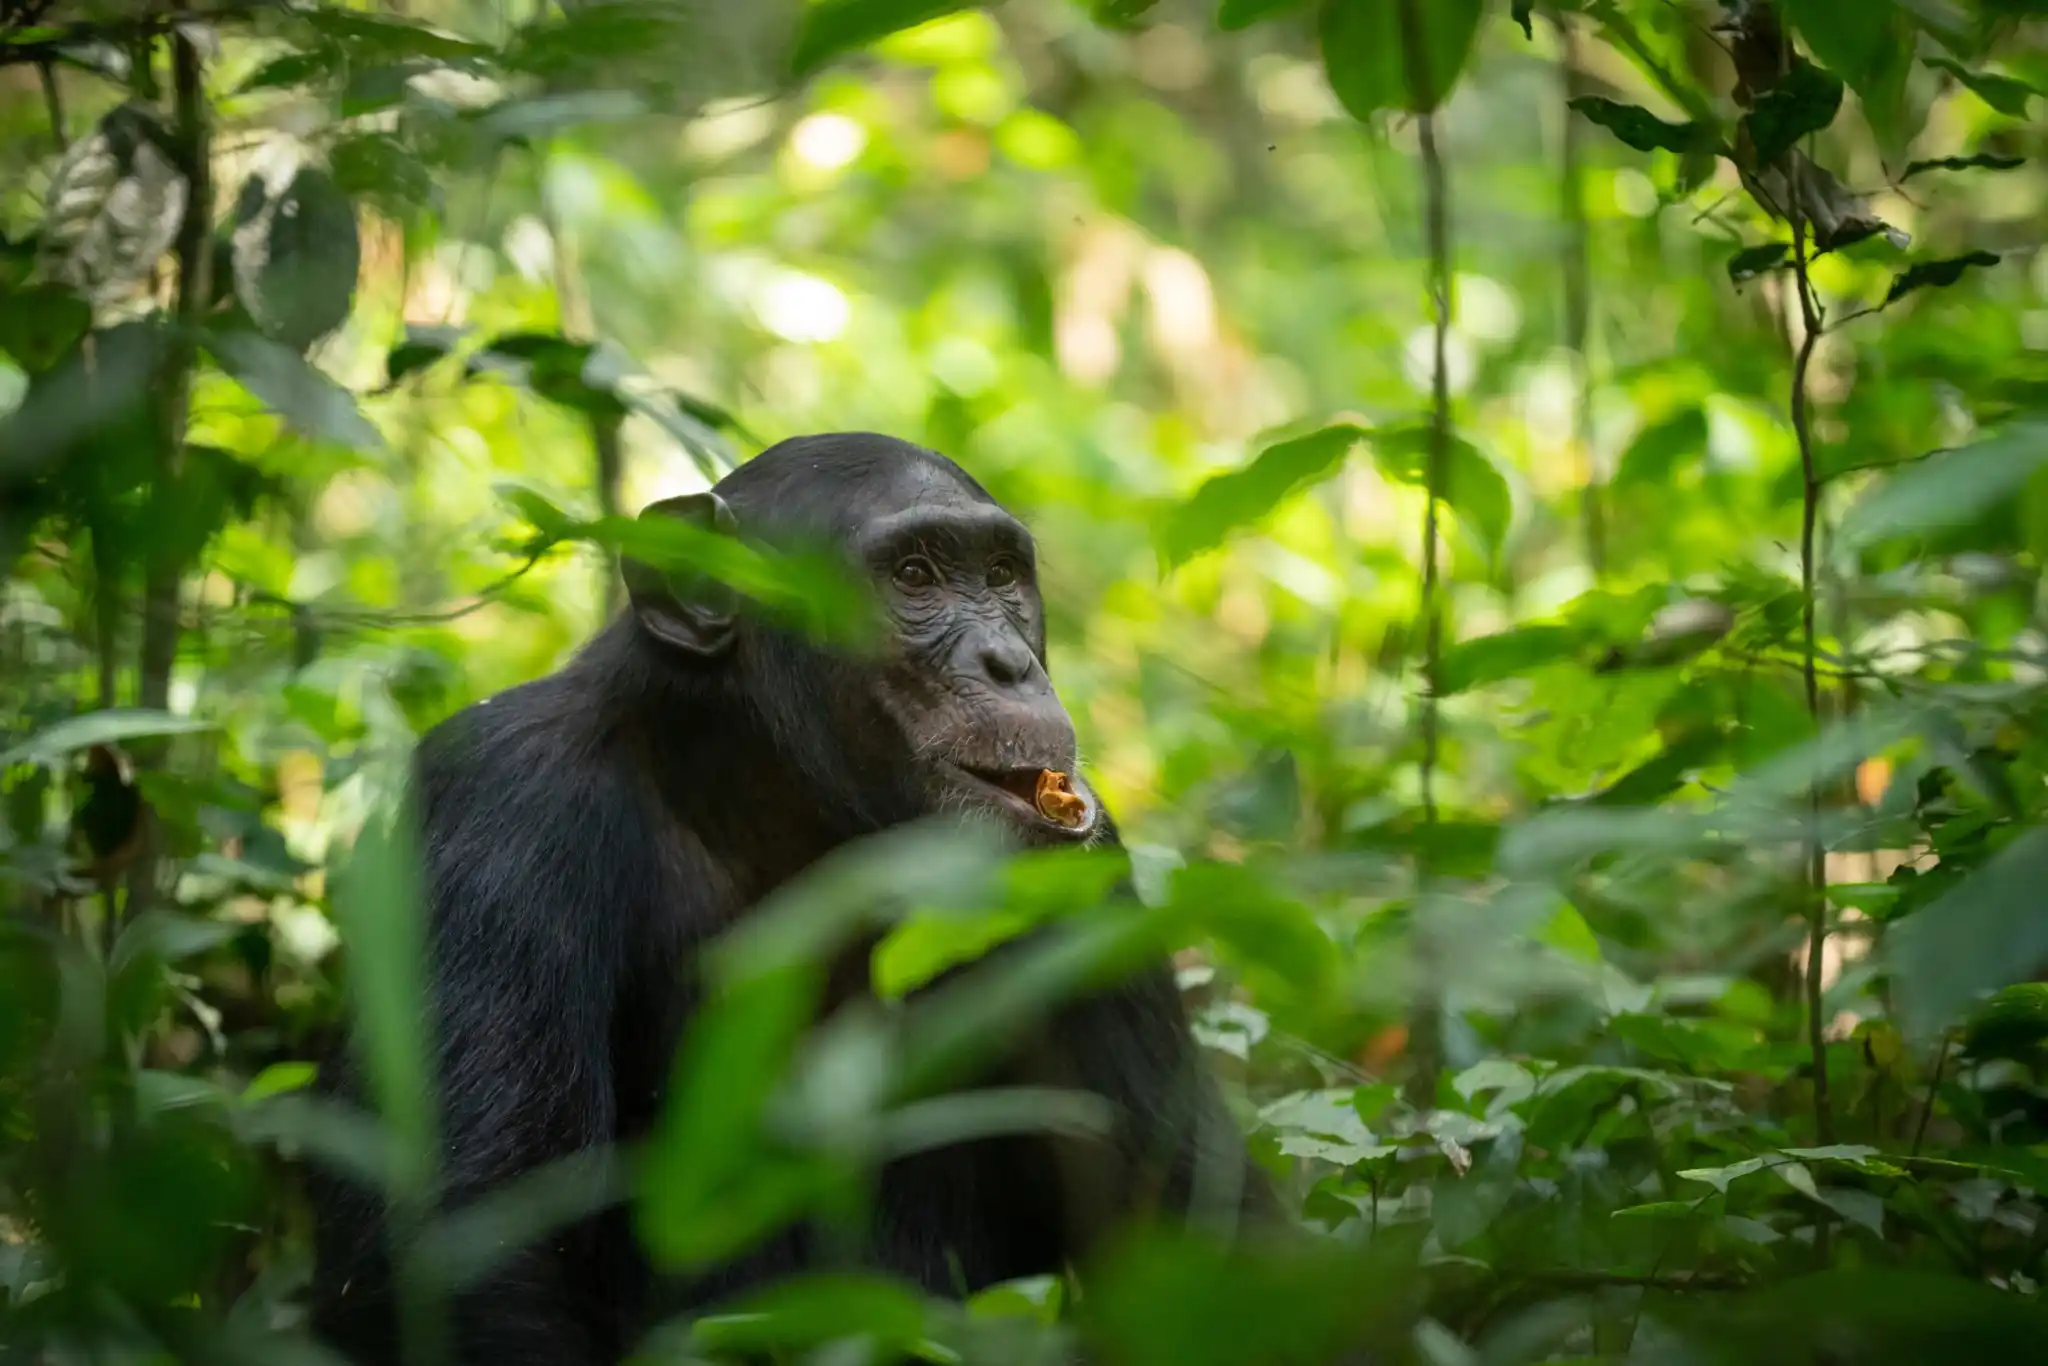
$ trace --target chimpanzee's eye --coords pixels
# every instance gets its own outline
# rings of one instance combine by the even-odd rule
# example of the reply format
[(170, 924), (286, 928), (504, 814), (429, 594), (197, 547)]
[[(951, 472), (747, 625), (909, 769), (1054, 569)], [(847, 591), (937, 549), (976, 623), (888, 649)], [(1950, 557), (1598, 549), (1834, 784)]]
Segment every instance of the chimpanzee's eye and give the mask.
[(998, 559), (991, 564), (988, 570), (986, 580), (990, 587), (999, 589), (1014, 585), (1019, 577), (1018, 568), (1014, 561), (1006, 557)]
[(934, 586), (937, 580), (936, 574), (929, 562), (921, 557), (909, 557), (898, 563), (894, 572), (895, 583), (906, 590), (923, 590)]

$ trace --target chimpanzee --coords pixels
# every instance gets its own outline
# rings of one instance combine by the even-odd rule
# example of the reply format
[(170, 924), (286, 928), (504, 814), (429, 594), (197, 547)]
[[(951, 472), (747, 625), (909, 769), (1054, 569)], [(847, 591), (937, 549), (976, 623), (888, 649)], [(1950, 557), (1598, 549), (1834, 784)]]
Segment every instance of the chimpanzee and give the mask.
[[(631, 606), (560, 672), (472, 706), (434, 729), (419, 746), (415, 780), (430, 910), (434, 1038), (442, 1114), (444, 1207), (457, 1205), (525, 1171), (599, 1143), (634, 1141), (656, 1117), (675, 1046), (693, 1011), (692, 956), (781, 883), (847, 841), (935, 813), (968, 811), (996, 819), (1027, 846), (1115, 844), (1115, 827), (1085, 783), (1077, 828), (1042, 816), (1019, 781), (1044, 769), (1075, 773), (1075, 731), (1049, 680), (1033, 541), (1022, 525), (949, 458), (872, 433), (787, 439), (727, 475), (711, 492), (657, 503), (645, 512), (771, 543), (802, 536), (837, 548), (876, 585), (889, 638), (882, 650), (830, 650), (702, 581), (684, 588), (645, 565), (626, 564)], [(1045, 1139), (989, 1138), (894, 1161), (880, 1175), (866, 1263), (946, 1296), (1069, 1266), (1147, 1199), (1166, 1217), (1187, 1213), (1197, 1161), (1241, 1173), (1247, 1221), (1276, 1227), (1276, 1202), (1201, 1063), (1167, 962), (1063, 1008), (1019, 1050), (1109, 1102), (1116, 1121), (1079, 1176)], [(467, 1366), (592, 1366), (620, 1359), (655, 1317), (820, 1264), (811, 1236), (799, 1228), (680, 1291), (657, 1279), (635, 1246), (625, 1211), (617, 1209), (525, 1251), (454, 1307), (454, 1357)], [(315, 1326), (330, 1343), (369, 1366), (395, 1358), (391, 1272), (376, 1200), (337, 1182), (316, 1193)]]

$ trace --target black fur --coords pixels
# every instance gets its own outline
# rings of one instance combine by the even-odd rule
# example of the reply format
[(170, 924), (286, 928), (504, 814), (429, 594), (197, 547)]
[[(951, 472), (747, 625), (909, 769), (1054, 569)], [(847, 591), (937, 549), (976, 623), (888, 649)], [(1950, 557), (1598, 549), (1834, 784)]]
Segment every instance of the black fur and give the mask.
[[(914, 758), (926, 750), (1042, 763), (1072, 731), (1043, 677), (1043, 618), (1025, 565), (1015, 583), (958, 577), (982, 562), (939, 548), (944, 591), (909, 593), (895, 620), (905, 651), (893, 664), (836, 657), (793, 635), (742, 618), (727, 657), (685, 659), (650, 635), (644, 609), (626, 613), (559, 673), (475, 705), (433, 730), (419, 748), (416, 777), (431, 914), (434, 1041), (442, 1094), (444, 1206), (456, 1206), (548, 1160), (645, 1134), (658, 1110), (673, 1050), (693, 1011), (692, 956), (791, 875), (842, 843), (963, 800)], [(1086, 1087), (1111, 1100), (1120, 1119), (1114, 1141), (1082, 1156), (1025, 1138), (983, 1142), (904, 1159), (882, 1173), (868, 1260), (942, 1295), (1063, 1267), (1154, 1198), (1170, 1212), (1185, 1207), (1200, 1147), (1244, 1172), (1247, 1210), (1270, 1214), (1271, 1198), (1200, 1063), (1169, 967), (1161, 962), (1132, 982), (1067, 1008), (1007, 1069), (1007, 1078)], [(635, 1246), (624, 1210), (614, 1210), (520, 1255), (456, 1305), (454, 1357), (468, 1366), (598, 1366), (626, 1354), (654, 1317), (817, 1264), (819, 1252), (800, 1228), (682, 1290), (659, 1285)], [(858, 558), (863, 534), (906, 507), (968, 529), (999, 513), (989, 496), (950, 460), (888, 438), (845, 434), (786, 441), (730, 475), (716, 490), (748, 535), (823, 534)], [(397, 1358), (390, 1266), (378, 1202), (363, 1190), (326, 1180), (317, 1187), (316, 1330), (364, 1366)], [(1094, 838), (1117, 838), (1105, 814)]]

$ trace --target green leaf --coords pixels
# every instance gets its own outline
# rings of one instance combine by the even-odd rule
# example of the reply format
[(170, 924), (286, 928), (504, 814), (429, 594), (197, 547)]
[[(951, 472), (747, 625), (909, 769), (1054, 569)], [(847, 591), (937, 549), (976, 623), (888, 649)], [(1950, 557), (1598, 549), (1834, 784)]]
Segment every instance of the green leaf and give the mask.
[(2025, 1058), (2038, 1049), (2048, 1038), (2048, 982), (2023, 982), (2003, 987), (1970, 1018), (1966, 1038), (1966, 1049), (1973, 1055)]
[(1533, 624), (1456, 643), (1442, 653), (1438, 673), (1438, 696), (1452, 696), (1474, 687), (1523, 675), (1533, 670), (1571, 657), (1583, 642), (1583, 633), (1569, 626), (1557, 624)]
[(557, 334), (529, 332), (502, 335), (491, 340), (469, 361), (469, 373), (495, 372), (503, 374), (557, 405), (592, 416), (616, 419), (625, 416), (628, 407), (616, 390), (617, 381), (625, 375), (621, 361), (598, 343), (574, 341)]
[(1660, 1201), (1613, 1210), (1610, 1217), (1614, 1219), (1685, 1219), (1702, 1217), (1707, 1211), (1697, 1202), (1675, 1201)]
[(1523, 30), (1527, 38), (1533, 39), (1533, 18), (1534, 0), (1514, 0), (1511, 9), (1511, 17)]
[(352, 66), (420, 59), (471, 69), (486, 65), (494, 55), (492, 49), (408, 20), (375, 15), (356, 10), (324, 8), (304, 12), (303, 21), (346, 53)]
[[(1438, 490), (1440, 498), (1482, 543), (1490, 555), (1498, 555), (1512, 520), (1513, 502), (1506, 480), (1487, 457), (1463, 437), (1449, 434), (1444, 485)], [(1374, 459), (1384, 477), (1420, 488), (1427, 488), (1429, 457), (1433, 436), (1427, 425), (1420, 424), (1372, 433)]]
[(1916, 263), (1894, 279), (1884, 301), (1887, 305), (1921, 288), (1940, 288), (1954, 285), (1970, 268), (1995, 266), (2001, 261), (2000, 255), (1978, 250), (1956, 258)]
[(1741, 284), (1757, 276), (1785, 266), (1790, 252), (1790, 243), (1772, 242), (1744, 248), (1731, 257), (1727, 265), (1728, 275), (1732, 283)]
[(1569, 100), (1569, 107), (1597, 125), (1606, 128), (1625, 144), (1640, 151), (1663, 150), (1674, 152), (1685, 152), (1699, 145), (1708, 131), (1696, 123), (1671, 124), (1636, 106), (1597, 96), (1583, 96)]
[(1226, 31), (1242, 30), (1258, 23), (1306, 8), (1313, 0), (1222, 0), (1218, 15), (1218, 27)]
[(318, 1070), (314, 1063), (301, 1061), (290, 1061), (272, 1064), (257, 1074), (242, 1091), (242, 1101), (252, 1103), (275, 1096), (301, 1091), (310, 1086), (317, 1078)]
[(1157, 1235), (1123, 1241), (1105, 1261), (1078, 1309), (1093, 1341), (1101, 1344), (1103, 1357), (1130, 1366), (1240, 1366), (1248, 1361), (1277, 1366), (1299, 1366), (1344, 1359), (1386, 1317), (1411, 1284), (1416, 1249), (1428, 1224), (1411, 1224), (1412, 1236), (1387, 1231), (1368, 1248), (1345, 1247), (1328, 1240), (1305, 1239), (1280, 1249), (1223, 1248), (1205, 1240)]
[(792, 49), (791, 73), (799, 77), (810, 75), (841, 54), (870, 45), (890, 35), (972, 7), (957, 0), (825, 0), (806, 9)]
[(231, 257), (235, 295), (264, 334), (300, 352), (342, 324), (349, 314), (360, 263), (360, 247), (353, 206), (332, 177), (318, 166), (306, 165), (251, 175), (245, 183), (233, 218)]
[(463, 327), (431, 325), (407, 325), (403, 339), (387, 351), (387, 387), (396, 385), (408, 375), (431, 366), (449, 354), (460, 342), (469, 329)]
[(1144, 15), (1157, 5), (1158, 0), (1088, 0), (1088, 9), (1098, 25), (1115, 30), (1131, 30), (1137, 28)]
[(209, 330), (204, 337), (205, 348), (225, 371), (303, 435), (371, 453), (383, 449), (383, 438), (357, 407), (352, 396), (296, 352), (255, 332)]
[[(1484, 10), (1484, 0), (1437, 0), (1411, 5), (1404, 0), (1325, 0), (1319, 21), (1322, 56), (1331, 87), (1351, 116), (1365, 122), (1384, 109), (1427, 114), (1441, 105), (1452, 90), (1469, 57)], [(1421, 52), (1420, 70), (1412, 70), (1411, 54)], [(1416, 32), (1408, 32), (1409, 15), (1416, 21)]]
[(109, 957), (109, 975), (117, 979), (144, 960), (169, 965), (205, 952), (232, 938), (243, 928), (235, 923), (202, 919), (163, 911), (150, 911), (138, 917), (123, 928)]
[(205, 732), (216, 728), (216, 722), (144, 709), (108, 709), (75, 716), (47, 727), (0, 755), (0, 771), (18, 764), (52, 765), (78, 751), (95, 746), (142, 738)]
[(1196, 555), (1222, 544), (1231, 533), (1264, 517), (1300, 489), (1335, 472), (1351, 449), (1369, 434), (1355, 424), (1341, 423), (1267, 447), (1246, 466), (1210, 478), (1185, 502), (1169, 511), (1156, 536), (1163, 567), (1169, 571)]
[(379, 1118), (389, 1134), (389, 1193), (395, 1201), (420, 1213), (433, 1183), (439, 1148), (433, 1072), (419, 1022), (428, 1017), (428, 937), (417, 819), (411, 803), (402, 797), (394, 809), (374, 811), (337, 877), (333, 896), (334, 920), (349, 955), (349, 981), (362, 1057)]
[(1938, 56), (1924, 59), (1924, 65), (1948, 72), (1996, 111), (2014, 118), (2026, 118), (2031, 99), (2044, 93), (2029, 82), (2008, 75), (1971, 71), (1952, 58)]
[(1709, 427), (1704, 408), (1689, 405), (1641, 431), (1623, 454), (1613, 481), (1616, 489), (1640, 487), (1663, 489), (1673, 486), (1682, 465), (1700, 460), (1705, 454), (1709, 438)]
[(2048, 960), (2048, 917), (2040, 913), (2039, 890), (2048, 883), (2048, 829), (2036, 827), (2020, 834), (1985, 865), (1926, 908), (1894, 924), (1885, 941), (1887, 957), (1899, 989), (1902, 1019), (1910, 1033), (1925, 1039), (1953, 1021), (1980, 993), (2008, 986)]
[(1711, 1186), (1718, 1192), (1725, 1194), (1734, 1181), (1762, 1170), (1770, 1163), (1771, 1159), (1764, 1157), (1755, 1157), (1719, 1167), (1701, 1168), (1681, 1170), (1676, 1173), (1680, 1179), (1703, 1182)]
[(300, 85), (331, 76), (341, 69), (345, 58), (338, 48), (323, 47), (308, 51), (290, 52), (269, 60), (241, 83), (235, 93), (240, 94), (263, 89), (274, 89)]
[(815, 969), (796, 965), (724, 984), (690, 1027), (676, 1060), (668, 1095), (649, 1141), (639, 1175), (638, 1225), (649, 1251), (671, 1269), (713, 1263), (795, 1214), (811, 1191), (801, 1172), (785, 1169), (777, 1180), (760, 1156), (762, 1123), (771, 1095), (786, 1071), (815, 1006), (818, 984)]
[(1837, 533), (1838, 542), (1848, 551), (1865, 547), (1890, 537), (1920, 533), (1965, 523), (2019, 492), (2035, 472), (2048, 465), (2048, 422), (2031, 422), (2001, 430), (1967, 446), (1938, 453), (1894, 473), (1848, 510)]
[(92, 325), (92, 307), (62, 285), (44, 284), (12, 292), (0, 291), (0, 349), (12, 357), (25, 371), (35, 374), (49, 371), (74, 348)]
[(414, 150), (389, 133), (368, 130), (341, 137), (330, 147), (328, 167), (336, 187), (348, 198), (372, 204), (400, 219), (416, 215), (418, 210), (435, 204), (440, 192), (433, 173)]
[(892, 1358), (919, 1344), (926, 1332), (927, 1311), (924, 1300), (903, 1284), (877, 1276), (850, 1274), (817, 1274), (775, 1285), (747, 1296), (718, 1313), (697, 1319), (691, 1333), (695, 1348), (716, 1355), (748, 1356), (798, 1352), (844, 1339), (862, 1339), (868, 1352)]
[(1780, 0), (1781, 11), (1797, 28), (1815, 57), (1831, 70), (1839, 73), (1853, 89), (1866, 96), (1883, 87), (1902, 64), (1898, 58), (1911, 50), (1910, 33), (1903, 31), (1896, 7), (1887, 0)]
[(1993, 153), (1980, 153), (1967, 156), (1956, 156), (1915, 161), (1910, 163), (1900, 178), (1901, 183), (1925, 172), (1936, 170), (1957, 171), (1971, 169), (2006, 171), (2018, 169), (2026, 164), (2026, 158), (2019, 156), (2010, 156)]
[(1790, 74), (1758, 99), (1745, 121), (1757, 167), (1773, 166), (1804, 137), (1827, 127), (1835, 120), (1845, 92), (1841, 79), (1824, 69), (1802, 59), (1795, 59)]

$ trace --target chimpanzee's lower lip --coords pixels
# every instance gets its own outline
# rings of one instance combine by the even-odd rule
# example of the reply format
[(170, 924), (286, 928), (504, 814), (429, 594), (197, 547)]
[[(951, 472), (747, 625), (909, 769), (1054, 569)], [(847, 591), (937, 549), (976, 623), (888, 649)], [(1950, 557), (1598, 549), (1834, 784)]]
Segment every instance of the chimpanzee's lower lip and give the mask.
[(1020, 768), (995, 771), (977, 769), (949, 761), (947, 766), (995, 799), (996, 803), (1014, 811), (1035, 827), (1070, 837), (1084, 837), (1092, 832), (1097, 822), (1098, 808), (1091, 795), (1078, 786), (1074, 789), (1086, 804), (1086, 818), (1079, 826), (1067, 826), (1048, 817), (1036, 806), (1036, 784), (1042, 768)]

